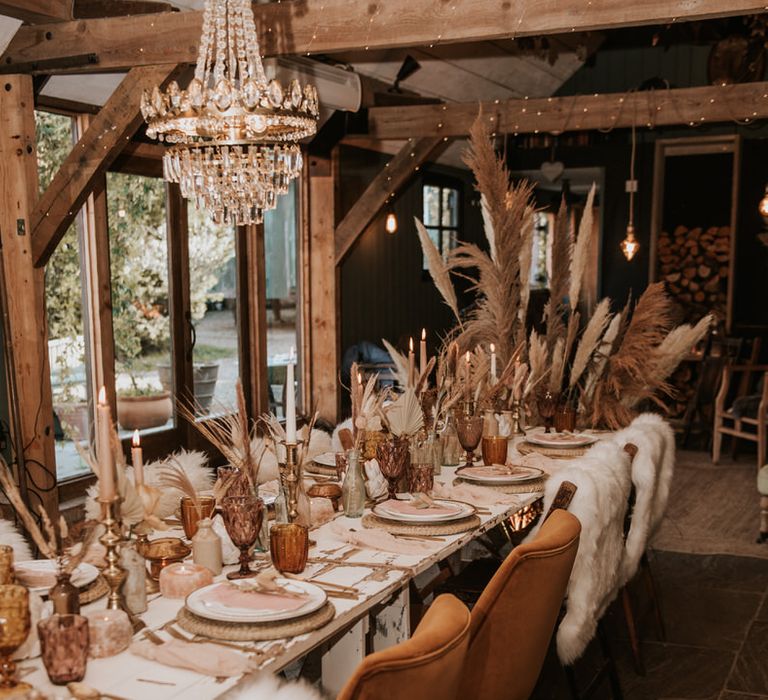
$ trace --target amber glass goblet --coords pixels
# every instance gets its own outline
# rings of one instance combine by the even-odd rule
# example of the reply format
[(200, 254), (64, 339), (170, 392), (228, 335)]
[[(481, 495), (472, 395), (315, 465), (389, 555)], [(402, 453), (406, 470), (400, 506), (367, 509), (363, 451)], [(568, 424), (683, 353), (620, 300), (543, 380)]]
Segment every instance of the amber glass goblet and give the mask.
[(81, 681), (85, 676), (89, 647), (89, 637), (88, 620), (85, 616), (70, 614), (61, 615), (56, 614), (38, 622), (38, 633), (40, 642), (42, 659), (51, 682), (58, 685)]
[(227, 496), (244, 496), (253, 495), (252, 489), (247, 475), (240, 469), (232, 466), (227, 466), (223, 467), (219, 467), (217, 474), (219, 482), (225, 483), (229, 483), (226, 493)]
[(229, 579), (247, 578), (254, 575), (249, 566), (251, 558), (250, 551), (258, 538), (263, 518), (263, 500), (254, 496), (226, 496), (222, 502), (222, 514), (226, 530), (231, 540), (240, 550), (240, 569), (227, 575)]
[(378, 443), (376, 453), (381, 473), (388, 480), (388, 494), (390, 499), (396, 498), (398, 482), (405, 472), (410, 464), (410, 446), (407, 438), (394, 437)]
[(188, 496), (182, 496), (180, 500), (180, 507), (182, 526), (187, 539), (191, 540), (198, 531), (198, 524), (200, 520), (207, 518), (211, 518), (215, 507), (215, 498), (212, 496), (198, 496), (200, 507), (198, 510), (193, 499)]
[(28, 684), (17, 681), (15, 677), (16, 665), (12, 658), (12, 654), (25, 642), (30, 630), (29, 592), (24, 586), (11, 584), (0, 585), (0, 660), (0, 696), (4, 695), (3, 690), (13, 689), (17, 691), (32, 688)]
[(456, 417), (456, 425), (458, 438), (461, 445), (465, 452), (465, 463), (463, 466), (472, 466), (474, 461), (474, 452), (480, 443), (483, 429), (483, 416), (463, 415), (463, 414)]
[(506, 464), (508, 445), (508, 438), (505, 436), (482, 436), (481, 450), (483, 461), (485, 465), (501, 464), (502, 465)]
[(537, 403), (537, 408), (540, 415), (544, 421), (545, 429), (545, 433), (549, 433), (553, 425), (553, 420), (557, 407), (557, 398), (551, 391), (547, 390), (542, 393), (538, 398)]
[(14, 551), (11, 545), (0, 545), (0, 585), (12, 584), (14, 581)]
[(270, 555), (275, 568), (282, 573), (300, 574), (306, 566), (309, 548), (309, 531), (306, 526), (295, 523), (282, 523), (280, 524), (273, 524), (270, 530)]
[(431, 492), (434, 486), (434, 464), (430, 462), (428, 463), (412, 464), (408, 471), (408, 484), (410, 493), (427, 493)]

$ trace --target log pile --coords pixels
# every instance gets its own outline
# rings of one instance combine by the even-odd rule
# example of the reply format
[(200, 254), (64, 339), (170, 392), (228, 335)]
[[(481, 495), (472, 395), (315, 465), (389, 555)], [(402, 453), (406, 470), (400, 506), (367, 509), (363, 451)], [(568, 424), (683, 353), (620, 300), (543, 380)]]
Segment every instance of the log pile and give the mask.
[(730, 254), (730, 227), (711, 227), (705, 230), (699, 227), (689, 229), (684, 226), (678, 226), (671, 235), (667, 232), (662, 232), (658, 241), (658, 263), (659, 277), (667, 282), (669, 293), (678, 300), (684, 310), (686, 320), (696, 320), (708, 312), (712, 312), (720, 319), (724, 319), (726, 314), (728, 265)]

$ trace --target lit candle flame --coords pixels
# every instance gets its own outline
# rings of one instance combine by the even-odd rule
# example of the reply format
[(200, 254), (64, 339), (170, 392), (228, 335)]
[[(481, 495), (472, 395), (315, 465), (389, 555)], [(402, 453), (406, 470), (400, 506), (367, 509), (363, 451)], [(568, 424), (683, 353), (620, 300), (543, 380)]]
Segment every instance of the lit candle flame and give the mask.
[(466, 364), (469, 365), (470, 363), (470, 353), (471, 352), (467, 351), (465, 356)]
[(423, 342), (426, 338), (426, 329), (424, 328), (422, 330), (421, 339)]
[(98, 404), (103, 406), (107, 406), (106, 391), (105, 386), (102, 386), (99, 391), (98, 394)]
[(410, 337), (409, 342), (409, 349), (412, 353), (414, 349), (414, 344), (413, 339), (414, 338)]
[(491, 353), (494, 353), (495, 351), (495, 347), (494, 343), (491, 343), (490, 345), (490, 349)]
[(362, 385), (362, 375), (359, 371), (357, 374), (357, 379), (358, 385)]
[(132, 446), (135, 447), (140, 447), (140, 439), (139, 430), (135, 429), (133, 434), (132, 441)]

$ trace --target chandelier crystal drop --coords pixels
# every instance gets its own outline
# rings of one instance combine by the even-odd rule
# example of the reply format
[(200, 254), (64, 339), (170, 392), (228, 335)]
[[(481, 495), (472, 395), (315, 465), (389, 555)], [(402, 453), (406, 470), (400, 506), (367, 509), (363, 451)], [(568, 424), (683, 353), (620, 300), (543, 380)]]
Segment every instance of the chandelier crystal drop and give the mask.
[(163, 157), (164, 179), (179, 184), (183, 196), (208, 211), (215, 222), (242, 225), (263, 222), (263, 212), (276, 207), (278, 196), (286, 193), (291, 181), (301, 173), (302, 157), (298, 141), (315, 133), (319, 111), (316, 88), (293, 79), (286, 89), (277, 79), (268, 80), (263, 67), (250, 0), (206, 0), (202, 32), (195, 74), (185, 91), (173, 80), (163, 92), (158, 86), (142, 94), (141, 111), (147, 125), (147, 134), (169, 145)]

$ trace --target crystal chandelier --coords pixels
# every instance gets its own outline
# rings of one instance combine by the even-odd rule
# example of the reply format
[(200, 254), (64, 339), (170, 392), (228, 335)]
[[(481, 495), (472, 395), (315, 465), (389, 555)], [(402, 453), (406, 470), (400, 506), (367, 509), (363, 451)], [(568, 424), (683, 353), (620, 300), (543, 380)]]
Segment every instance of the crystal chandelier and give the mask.
[(315, 133), (319, 109), (316, 88), (310, 84), (303, 87), (294, 79), (286, 90), (277, 79), (268, 81), (263, 68), (250, 0), (206, 0), (201, 38), (194, 78), (185, 91), (173, 80), (163, 92), (158, 86), (142, 95), (141, 108), (149, 136), (169, 144), (163, 158), (164, 179), (179, 184), (183, 196), (209, 211), (214, 222), (240, 225), (263, 222), (263, 212), (275, 208), (278, 195), (287, 193), (289, 183), (301, 173), (302, 157), (298, 141)]

